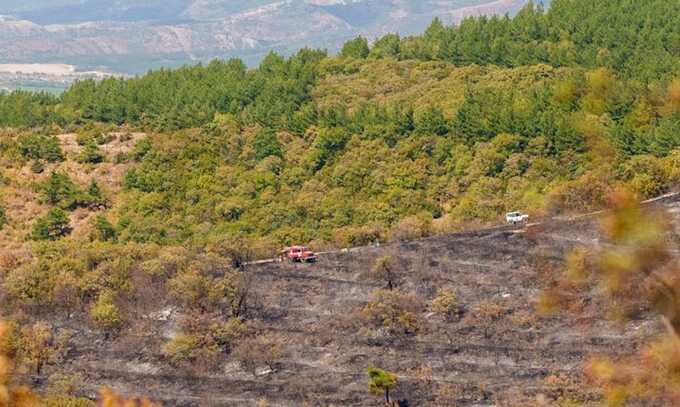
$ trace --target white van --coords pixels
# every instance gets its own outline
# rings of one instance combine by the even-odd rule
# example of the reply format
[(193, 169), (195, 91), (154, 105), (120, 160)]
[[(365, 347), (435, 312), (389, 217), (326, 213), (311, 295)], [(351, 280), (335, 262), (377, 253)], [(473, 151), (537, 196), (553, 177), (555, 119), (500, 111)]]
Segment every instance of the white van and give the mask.
[(529, 215), (521, 213), (522, 212), (511, 212), (506, 214), (506, 222), (509, 224), (517, 224), (522, 223), (528, 221), (529, 217)]

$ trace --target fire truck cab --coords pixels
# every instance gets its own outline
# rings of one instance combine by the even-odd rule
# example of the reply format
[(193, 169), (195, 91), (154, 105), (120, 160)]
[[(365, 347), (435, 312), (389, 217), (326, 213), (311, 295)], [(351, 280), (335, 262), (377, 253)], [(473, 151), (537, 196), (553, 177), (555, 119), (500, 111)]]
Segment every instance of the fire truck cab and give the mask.
[(281, 257), (286, 259), (292, 262), (307, 263), (311, 263), (316, 262), (317, 258), (315, 253), (304, 246), (292, 246), (285, 249), (281, 252), (282, 256)]

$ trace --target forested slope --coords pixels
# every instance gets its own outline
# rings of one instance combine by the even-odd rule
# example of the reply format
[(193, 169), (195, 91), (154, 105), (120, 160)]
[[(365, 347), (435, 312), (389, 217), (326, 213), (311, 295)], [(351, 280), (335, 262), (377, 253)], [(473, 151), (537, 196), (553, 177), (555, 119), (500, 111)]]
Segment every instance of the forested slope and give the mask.
[[(424, 35), (415, 37), (386, 36), (371, 46), (362, 37), (347, 43), (338, 57), (306, 49), (287, 59), (271, 53), (257, 69), (249, 70), (239, 61), (215, 61), (208, 65), (150, 72), (138, 78), (80, 82), (60, 97), (22, 92), (0, 95), (0, 167), (0, 296), (4, 318), (11, 318), (18, 329), (12, 351), (40, 377), (44, 365), (58, 373), (59, 358), (32, 354), (31, 337), (50, 334), (42, 343), (57, 346), (57, 335), (73, 327), (63, 320), (72, 318), (106, 340), (142, 331), (145, 318), (156, 308), (148, 299), (164, 298), (177, 308), (177, 325), (157, 343), (156, 356), (175, 367), (199, 362), (208, 371), (227, 360), (240, 342), (267, 332), (268, 313), (251, 320), (240, 304), (246, 284), (232, 268), (248, 258), (269, 257), (283, 245), (309, 242), (314, 249), (406, 240), (502, 222), (506, 210), (527, 210), (533, 217), (600, 209), (618, 187), (630, 188), (637, 198), (653, 197), (675, 188), (680, 178), (680, 69), (678, 2), (658, 0), (652, 2), (557, 0), (547, 12), (530, 5), (516, 17), (468, 19), (458, 27), (444, 27), (436, 20)], [(34, 325), (49, 320), (60, 321), (57, 326)], [(434, 300), (433, 286), (423, 296)]]

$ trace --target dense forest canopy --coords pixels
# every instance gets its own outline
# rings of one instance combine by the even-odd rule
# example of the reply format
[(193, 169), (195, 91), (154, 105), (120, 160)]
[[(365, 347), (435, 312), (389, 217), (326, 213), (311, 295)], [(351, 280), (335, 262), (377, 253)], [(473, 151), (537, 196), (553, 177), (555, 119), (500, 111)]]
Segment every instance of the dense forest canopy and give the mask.
[[(125, 191), (108, 212), (120, 241), (175, 243), (198, 239), (202, 245), (212, 235), (262, 236), (278, 244), (310, 240), (348, 244), (401, 236), (407, 229), (413, 237), (457, 227), (469, 221), (495, 221), (503, 211), (522, 208), (538, 215), (553, 210), (582, 210), (602, 205), (606, 189), (618, 183), (630, 184), (643, 198), (668, 190), (676, 176), (680, 138), (680, 3), (666, 0), (641, 3), (628, 0), (558, 0), (547, 10), (530, 3), (517, 16), (468, 18), (457, 27), (445, 27), (437, 19), (422, 36), (403, 38), (390, 33), (371, 44), (362, 36), (348, 42), (335, 58), (317, 50), (303, 49), (288, 59), (272, 53), (251, 71), (239, 60), (230, 60), (172, 70), (162, 69), (137, 78), (79, 82), (59, 97), (18, 91), (0, 96), (0, 125), (37, 128), (33, 135), (3, 140), (3, 155), (33, 161), (33, 167), (65, 159), (49, 134), (53, 127), (96, 133), (102, 124), (162, 132), (139, 142), (133, 153), (108, 158), (131, 166), (125, 177)], [(90, 140), (76, 161), (95, 165), (106, 158), (98, 149), (103, 140)]]
[[(547, 11), (531, 3), (516, 16), (467, 18), (459, 26), (445, 27), (437, 19), (423, 35), (404, 38), (391, 34), (377, 39), (370, 50), (365, 39), (360, 38), (346, 43), (342, 56), (360, 58), (395, 58), (401, 60), (446, 61), (457, 66), (488, 65), (507, 67), (546, 64), (556, 67), (606, 68), (622, 79), (633, 81), (637, 87), (675, 78), (680, 70), (680, 3), (668, 0), (653, 0), (642, 3), (631, 0), (556, 0)], [(131, 80), (111, 79), (98, 82), (86, 80), (75, 85), (61, 97), (19, 92), (4, 96), (0, 102), (0, 124), (7, 126), (32, 126), (55, 122), (61, 124), (93, 121), (142, 125), (167, 130), (200, 126), (212, 121), (215, 112), (238, 114), (242, 121), (280, 127), (308, 98), (308, 91), (323, 72), (319, 69), (325, 59), (324, 52), (304, 50), (287, 60), (273, 54), (265, 58), (258, 69), (248, 71), (243, 63), (237, 60), (224, 62), (216, 61), (206, 66), (187, 67), (173, 71), (159, 70)]]

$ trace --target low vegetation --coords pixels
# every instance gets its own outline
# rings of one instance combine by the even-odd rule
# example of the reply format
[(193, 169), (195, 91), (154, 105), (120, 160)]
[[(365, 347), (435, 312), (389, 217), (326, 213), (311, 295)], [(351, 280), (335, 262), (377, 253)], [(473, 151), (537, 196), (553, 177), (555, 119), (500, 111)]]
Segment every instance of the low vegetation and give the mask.
[(397, 376), (394, 374), (378, 368), (368, 368), (369, 384), (369, 389), (372, 394), (377, 395), (384, 395), (386, 405), (390, 403), (390, 392), (397, 384)]
[(62, 210), (58, 208), (53, 208), (42, 218), (37, 219), (33, 227), (31, 238), (35, 240), (57, 240), (69, 234), (70, 233), (69, 220), (68, 215)]
[(283, 358), (286, 353), (286, 344), (284, 339), (274, 334), (261, 334), (259, 335), (245, 338), (239, 342), (238, 346), (234, 349), (234, 357), (241, 365), (245, 369), (250, 372), (256, 377), (261, 369), (268, 369), (269, 374), (276, 371), (278, 362)]
[(378, 340), (385, 338), (387, 342), (411, 337), (417, 334), (423, 327), (423, 321), (421, 320), (422, 302), (418, 297), (411, 293), (389, 290), (375, 290), (372, 295), (372, 300), (360, 310), (359, 315), (362, 327), (367, 330), (366, 334)]
[(439, 291), (437, 296), (432, 300), (430, 308), (434, 312), (440, 315), (446, 319), (451, 320), (459, 314), (460, 306), (459, 301), (454, 291), (446, 288), (439, 289)]

